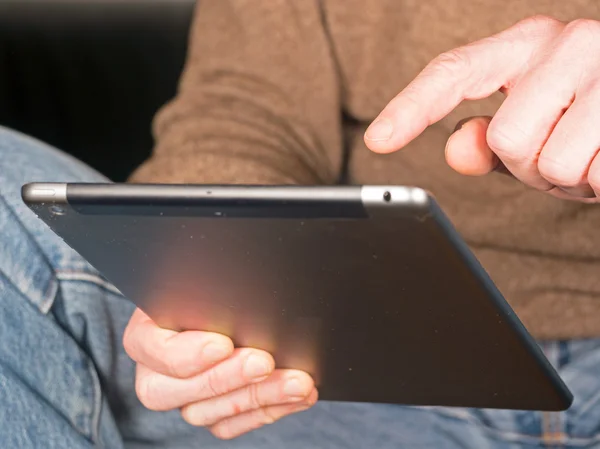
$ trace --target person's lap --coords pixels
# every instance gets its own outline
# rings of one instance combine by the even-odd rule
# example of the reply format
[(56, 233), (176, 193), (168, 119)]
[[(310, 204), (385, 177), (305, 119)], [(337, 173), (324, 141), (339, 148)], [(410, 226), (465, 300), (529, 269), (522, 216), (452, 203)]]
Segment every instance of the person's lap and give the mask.
[(0, 447), (86, 448), (96, 446), (136, 448), (156, 447), (167, 448), (314, 448), (488, 448), (541, 447), (545, 440), (549, 447), (600, 447), (600, 340), (545, 344), (546, 352), (576, 396), (575, 404), (569, 411), (562, 414), (433, 408), (419, 408), (385, 405), (320, 402), (312, 409), (232, 441), (220, 442), (203, 429), (195, 429), (183, 422), (177, 411), (162, 413), (148, 411), (136, 400), (134, 388), (134, 365), (122, 348), (122, 334), (134, 307), (81, 258), (48, 230), (20, 201), (21, 184), (33, 181), (105, 181), (102, 176), (80, 163), (31, 138), (0, 128), (0, 324)]

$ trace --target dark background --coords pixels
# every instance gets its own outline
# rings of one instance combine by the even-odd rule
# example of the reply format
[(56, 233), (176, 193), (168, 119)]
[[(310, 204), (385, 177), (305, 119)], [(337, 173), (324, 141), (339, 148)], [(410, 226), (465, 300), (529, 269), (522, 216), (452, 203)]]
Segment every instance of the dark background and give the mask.
[(0, 1), (0, 124), (34, 136), (70, 153), (94, 167), (115, 181), (121, 181), (150, 154), (152, 148), (151, 121), (157, 110), (174, 96), (185, 59), (190, 24), (195, 0), (28, 0)]

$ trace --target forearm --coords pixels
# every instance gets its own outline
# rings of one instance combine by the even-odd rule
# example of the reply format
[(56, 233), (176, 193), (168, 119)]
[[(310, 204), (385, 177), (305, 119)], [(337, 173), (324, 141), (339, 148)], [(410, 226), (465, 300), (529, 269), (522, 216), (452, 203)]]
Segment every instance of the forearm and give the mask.
[(271, 184), (288, 183), (310, 184), (336, 182), (342, 165), (339, 86), (335, 66), (323, 26), (317, 1), (293, 2), (282, 1), (262, 2), (203, 0), (197, 10), (189, 55), (177, 97), (158, 114), (154, 124), (156, 144), (152, 157), (132, 177), (132, 181)]

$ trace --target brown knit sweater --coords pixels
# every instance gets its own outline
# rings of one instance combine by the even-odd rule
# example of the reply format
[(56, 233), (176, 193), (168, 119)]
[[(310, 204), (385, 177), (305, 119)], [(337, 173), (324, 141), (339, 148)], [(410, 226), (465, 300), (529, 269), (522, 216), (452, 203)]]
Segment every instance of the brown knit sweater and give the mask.
[(558, 200), (528, 188), (500, 173), (474, 179), (458, 175), (447, 166), (444, 157), (445, 141), (460, 118), (482, 114), (493, 115), (503, 97), (499, 94), (487, 100), (464, 104), (448, 118), (432, 126), (406, 149), (386, 157), (369, 152), (362, 141), (365, 128), (389, 101), (438, 53), (499, 31), (528, 16), (544, 13), (566, 21), (581, 17), (600, 19), (600, 3), (596, 0), (427, 0), (201, 0), (197, 9), (189, 57), (177, 97), (158, 114), (155, 123), (156, 147), (152, 158), (131, 177), (133, 182), (198, 183), (279, 183), (326, 184), (338, 182), (345, 167), (351, 184), (388, 183), (417, 185), (432, 191), (529, 330), (539, 339), (600, 337), (600, 206)]

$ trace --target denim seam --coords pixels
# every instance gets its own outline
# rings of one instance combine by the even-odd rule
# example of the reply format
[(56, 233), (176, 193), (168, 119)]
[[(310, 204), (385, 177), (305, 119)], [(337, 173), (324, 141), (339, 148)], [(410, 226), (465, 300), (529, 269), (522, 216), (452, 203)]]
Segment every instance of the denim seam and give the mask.
[[(87, 371), (93, 379), (92, 383), (93, 385), (92, 392), (93, 396), (92, 401), (93, 405), (91, 411), (88, 424), (90, 433), (89, 437), (94, 444), (98, 444), (100, 440), (101, 414), (103, 405), (103, 400), (101, 383), (92, 360), (88, 358), (87, 363)], [(57, 270), (55, 273), (56, 284), (68, 282), (81, 282), (91, 284), (111, 293), (122, 295), (114, 286), (97, 275), (83, 271), (65, 270)]]
[[(22, 219), (6, 200), (6, 199), (0, 196), (0, 201), (6, 209), (8, 214), (17, 222), (29, 240), (38, 249), (37, 254), (48, 267), (52, 266), (46, 254), (40, 246), (37, 240), (33, 235), (30, 229), (24, 224)], [(41, 298), (35, 298), (40, 300), (41, 304), (33, 301), (42, 313), (47, 314), (51, 307), (55, 297), (58, 288), (58, 284), (53, 274), (52, 276), (51, 274), (49, 284), (44, 288), (44, 292)], [(30, 292), (18, 285), (15, 280), (11, 280), (11, 282), (18, 291), (25, 297), (29, 298)]]
[[(91, 273), (82, 271), (68, 270), (56, 270), (56, 279), (61, 282), (81, 282), (95, 285), (103, 290), (117, 295), (123, 297), (122, 293), (118, 289), (98, 275)], [(94, 443), (98, 444), (100, 440), (101, 412), (103, 407), (102, 400), (102, 393), (100, 383), (95, 369), (90, 370), (94, 379), (94, 384), (93, 391), (95, 396), (94, 405), (92, 412), (90, 429), (92, 433), (91, 438)]]
[(56, 277), (52, 277), (49, 282), (41, 299), (41, 303), (39, 305), (40, 310), (44, 314), (48, 314), (53, 304), (57, 294), (59, 285), (58, 281)]
[(58, 290), (58, 280), (53, 275), (49, 280), (39, 301), (33, 301), (29, 296), (27, 292), (22, 290), (19, 285), (4, 272), (0, 271), (1, 280), (2, 279), (13, 287), (15, 291), (40, 313), (47, 315), (53, 304)]
[[(53, 410), (56, 410), (55, 405), (48, 401), (48, 399), (31, 385), (32, 384), (23, 380), (22, 376), (18, 375), (10, 366), (3, 365), (6, 373), (11, 375), (14, 381), (20, 383), (24, 387), (32, 391), (32, 392), (40, 402), (44, 403), (47, 407)], [(61, 411), (56, 411), (56, 414), (63, 420), (71, 427), (75, 429), (83, 438), (89, 439), (84, 433), (80, 431), (70, 417), (66, 415)]]
[(92, 414), (90, 421), (90, 429), (92, 441), (97, 444), (100, 440), (101, 412), (103, 399), (100, 381), (96, 370), (90, 359), (87, 363), (93, 365), (89, 370), (93, 379), (93, 392), (94, 396)]
[(48, 408), (55, 410), (57, 415), (71, 427), (76, 430), (79, 435), (94, 443), (98, 441), (99, 434), (100, 420), (101, 394), (100, 383), (95, 370), (88, 367), (88, 371), (92, 376), (94, 385), (93, 392), (96, 395), (93, 401), (95, 405), (90, 419), (87, 426), (83, 428), (78, 427), (74, 419), (62, 410), (57, 410), (54, 404), (48, 400), (46, 396), (39, 391), (34, 384), (26, 380), (20, 375), (8, 364), (2, 364), (6, 374), (12, 376), (13, 381), (18, 382), (33, 393), (39, 401), (43, 402)]
[(82, 271), (60, 270), (56, 270), (56, 278), (62, 282), (81, 282), (93, 284), (108, 292), (123, 296), (123, 294), (113, 285), (98, 275)]

